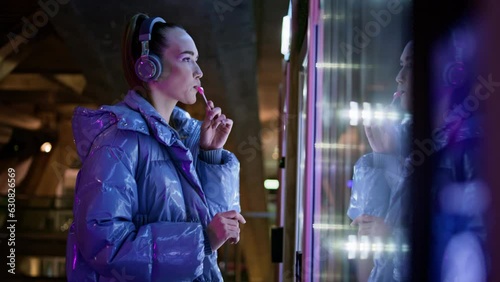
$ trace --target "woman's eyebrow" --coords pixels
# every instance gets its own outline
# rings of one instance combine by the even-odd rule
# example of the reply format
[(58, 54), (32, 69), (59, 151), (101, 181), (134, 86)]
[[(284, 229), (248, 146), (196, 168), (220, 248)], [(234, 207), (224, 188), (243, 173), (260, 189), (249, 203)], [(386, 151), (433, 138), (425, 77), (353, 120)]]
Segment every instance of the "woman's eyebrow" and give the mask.
[[(192, 55), (190, 56), (194, 56), (195, 55), (193, 51), (186, 50), (186, 51), (181, 52), (180, 55), (187, 54)], [(197, 58), (200, 56), (196, 57)]]

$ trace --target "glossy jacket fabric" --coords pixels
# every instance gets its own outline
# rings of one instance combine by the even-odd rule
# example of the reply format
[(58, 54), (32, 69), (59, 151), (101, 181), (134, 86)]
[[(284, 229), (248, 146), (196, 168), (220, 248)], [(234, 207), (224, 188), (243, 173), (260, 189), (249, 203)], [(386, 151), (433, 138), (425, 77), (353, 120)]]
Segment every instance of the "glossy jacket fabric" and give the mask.
[[(483, 134), (476, 116), (466, 119), (452, 120), (448, 122), (433, 135), (433, 139), (426, 140), (425, 153), (433, 167), (432, 203), (412, 203), (410, 197), (410, 190), (416, 168), (413, 163), (408, 149), (403, 149), (399, 155), (374, 153), (365, 155), (355, 164), (353, 182), (353, 189), (355, 185), (359, 190), (351, 193), (356, 194), (368, 193), (373, 194), (379, 189), (386, 196), (386, 190), (390, 191), (387, 203), (380, 208), (381, 215), (374, 215), (384, 218), (384, 222), (392, 227), (392, 233), (388, 241), (398, 248), (392, 253), (384, 252), (374, 262), (374, 266), (368, 281), (408, 281), (410, 277), (409, 268), (409, 232), (408, 228), (411, 224), (410, 205), (433, 205), (433, 232), (432, 237), (434, 249), (432, 266), (436, 268), (432, 270), (434, 277), (439, 277), (443, 260), (447, 260), (444, 250), (451, 238), (458, 234), (470, 234), (478, 241), (480, 245), (484, 247), (486, 232), (484, 208), (480, 207), (478, 198), (485, 194), (484, 187), (481, 183), (480, 174), (479, 148)], [(353, 215), (360, 210), (365, 210), (373, 204), (359, 202), (357, 198), (351, 198), (348, 214)], [(406, 144), (410, 144), (409, 136), (406, 132), (410, 132), (411, 122), (402, 124), (399, 132), (401, 140)], [(442, 195), (454, 195), (453, 198), (443, 198)], [(369, 195), (364, 195), (368, 199), (374, 199)]]
[[(487, 212), (489, 201), (489, 189), (482, 178), (481, 147), (484, 134), (480, 114), (474, 112), (469, 118), (448, 117), (450, 120), (442, 130), (443, 134), (436, 144), (436, 152), (431, 155), (430, 162), (435, 173), (433, 178), (432, 201), (433, 210), (432, 219), (432, 242), (434, 246), (431, 256), (430, 270), (432, 279), (438, 281), (469, 280), (486, 281), (486, 277), (480, 277), (489, 271), (491, 266), (488, 261), (486, 242), (487, 228)], [(460, 252), (452, 247), (458, 243)], [(467, 254), (468, 260), (463, 260), (464, 254)], [(462, 271), (455, 271), (458, 266)]]
[(397, 152), (392, 154), (378, 153), (370, 153), (363, 156), (356, 162), (354, 169), (353, 182), (349, 207), (347, 213), (350, 218), (354, 219), (362, 214), (367, 214), (383, 218), (385, 223), (393, 229), (389, 239), (381, 243), (394, 244), (397, 248), (394, 252), (388, 253), (383, 251), (374, 257), (374, 266), (367, 281), (376, 282), (405, 281), (407, 254), (402, 251), (402, 245), (409, 245), (407, 233), (408, 222), (406, 218), (408, 188), (407, 179), (409, 174), (405, 165), (405, 156), (408, 156), (408, 150), (404, 144), (409, 143), (408, 139), (411, 126), (411, 120), (406, 120), (396, 126), (396, 131), (400, 145)]
[(185, 111), (175, 108), (171, 118), (175, 131), (147, 101), (131, 90), (122, 102), (113, 106), (104, 106), (97, 110), (76, 108), (73, 120), (73, 130), (78, 153), (82, 161), (82, 167), (77, 178), (73, 211), (74, 221), (69, 231), (67, 247), (67, 281), (223, 281), (217, 262), (216, 252), (211, 252), (207, 237), (204, 230), (216, 213), (231, 210), (240, 211), (239, 200), (239, 162), (233, 154), (224, 150), (209, 151), (215, 155), (202, 157), (198, 149), (201, 122), (191, 118)]

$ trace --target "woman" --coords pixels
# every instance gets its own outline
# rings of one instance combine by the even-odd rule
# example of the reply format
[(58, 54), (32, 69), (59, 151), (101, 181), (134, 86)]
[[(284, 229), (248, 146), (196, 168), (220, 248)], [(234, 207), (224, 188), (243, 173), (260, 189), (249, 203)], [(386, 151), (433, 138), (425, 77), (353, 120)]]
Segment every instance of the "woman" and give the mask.
[(76, 108), (73, 120), (73, 131), (82, 166), (77, 179), (73, 212), (74, 220), (68, 236), (67, 253), (67, 278), (71, 281), (223, 281), (217, 262), (216, 250), (226, 242), (235, 243), (239, 241), (239, 223), (246, 223), (239, 211), (239, 162), (233, 154), (222, 149), (234, 124), (210, 100), (206, 108), (206, 116), (203, 122), (190, 118), (188, 113), (176, 107), (177, 102), (188, 104), (195, 103), (202, 72), (197, 63), (198, 53), (194, 41), (182, 27), (166, 23), (162, 18), (150, 18), (143, 14), (137, 14), (130, 20), (125, 32), (122, 49), (124, 72), (131, 89), (122, 102), (112, 106), (104, 106), (97, 110)]
[[(389, 124), (365, 126), (365, 133), (373, 152), (363, 156), (355, 163), (351, 198), (347, 214), (353, 220), (352, 224), (358, 227), (358, 236), (368, 236), (383, 243), (392, 243), (397, 249), (392, 253), (383, 252), (374, 257), (374, 265), (369, 274), (368, 281), (403, 281), (408, 278), (407, 268), (408, 256), (403, 250), (403, 244), (408, 244), (407, 234), (408, 210), (408, 195), (406, 187), (408, 182), (405, 160), (409, 153), (408, 149), (411, 126), (411, 120), (407, 119), (397, 125)], [(401, 109), (407, 113), (411, 112), (413, 58), (413, 42), (409, 41), (405, 47), (400, 57), (401, 67), (396, 79)], [(366, 281), (365, 276), (359, 280)]]

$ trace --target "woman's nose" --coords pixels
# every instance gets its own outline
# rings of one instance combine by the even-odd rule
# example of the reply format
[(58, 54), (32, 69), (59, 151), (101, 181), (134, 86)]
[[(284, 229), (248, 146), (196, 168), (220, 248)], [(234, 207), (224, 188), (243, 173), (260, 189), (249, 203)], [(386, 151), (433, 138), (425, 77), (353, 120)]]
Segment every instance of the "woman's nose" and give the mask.
[(198, 67), (200, 66), (196, 64), (196, 68), (194, 74), (195, 78), (200, 79), (203, 77), (203, 73), (200, 67)]
[(402, 68), (399, 72), (397, 76), (396, 77), (396, 82), (400, 84), (404, 82), (404, 73), (403, 75), (404, 69)]

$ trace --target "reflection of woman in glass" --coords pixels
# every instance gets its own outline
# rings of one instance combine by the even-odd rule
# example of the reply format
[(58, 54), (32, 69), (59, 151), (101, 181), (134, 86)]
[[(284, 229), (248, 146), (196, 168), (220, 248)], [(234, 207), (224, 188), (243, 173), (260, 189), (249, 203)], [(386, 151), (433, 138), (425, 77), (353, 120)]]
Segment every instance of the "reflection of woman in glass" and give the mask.
[[(378, 242), (386, 244), (401, 241), (405, 238), (405, 231), (400, 223), (401, 218), (405, 210), (401, 208), (402, 203), (401, 193), (404, 186), (403, 161), (408, 154), (407, 145), (407, 139), (411, 124), (411, 120), (404, 120), (399, 126), (387, 122), (365, 126), (365, 132), (373, 152), (362, 156), (355, 165), (354, 170), (353, 184), (350, 204), (347, 214), (353, 220), (352, 224), (358, 226), (358, 236), (368, 236)], [(400, 98), (401, 108), (408, 112), (411, 108), (413, 53), (413, 43), (409, 42), (404, 49), (400, 59), (401, 69), (396, 78), (398, 85), (396, 95)], [(374, 261), (374, 267), (370, 274), (369, 281), (387, 281), (400, 280), (401, 275), (400, 270), (397, 266), (401, 265), (400, 256), (389, 255), (383, 250)]]
[(432, 91), (434, 119), (432, 137), (426, 145), (427, 149), (432, 149), (429, 159), (433, 171), (432, 194), (432, 240), (433, 248), (431, 265), (432, 281), (486, 281), (487, 270), (486, 266), (488, 260), (484, 254), (486, 234), (485, 217), (489, 202), (488, 189), (481, 179), (481, 171), (480, 150), (484, 132), (481, 125), (482, 107), (492, 93), (491, 85), (484, 77), (477, 75), (475, 69), (478, 55), (474, 53), (475, 45), (475, 32), (472, 25), (461, 24), (459, 28), (454, 28), (447, 39), (437, 42), (433, 49), (433, 69), (436, 74), (442, 74), (444, 85), (434, 84)]
[[(375, 264), (368, 281), (400, 281), (408, 279), (408, 247), (409, 243), (407, 229), (410, 223), (409, 190), (412, 173), (417, 163), (414, 159), (418, 154), (432, 165), (433, 178), (430, 203), (433, 215), (432, 230), (432, 243), (433, 247), (431, 277), (437, 281), (452, 281), (470, 274), (474, 268), (476, 278), (484, 277), (486, 260), (483, 253), (486, 231), (484, 218), (487, 207), (487, 191), (480, 178), (479, 150), (482, 138), (482, 130), (480, 124), (481, 105), (488, 96), (484, 80), (474, 74), (474, 32), (463, 27), (454, 30), (443, 40), (436, 43), (433, 49), (432, 66), (432, 117), (433, 125), (432, 136), (424, 140), (411, 140), (416, 146), (410, 155), (409, 129), (411, 120), (404, 122), (394, 130), (389, 126), (372, 126), (366, 128), (366, 133), (373, 152), (362, 157), (355, 166), (352, 196), (348, 214), (359, 228), (358, 234), (374, 238), (378, 237), (393, 250), (385, 250), (374, 260)], [(402, 68), (397, 77), (398, 89), (401, 93), (401, 105), (404, 110), (410, 110), (411, 90), (412, 44), (408, 43), (401, 57)], [(457, 253), (453, 246), (459, 246), (462, 251), (459, 255), (452, 255)]]

